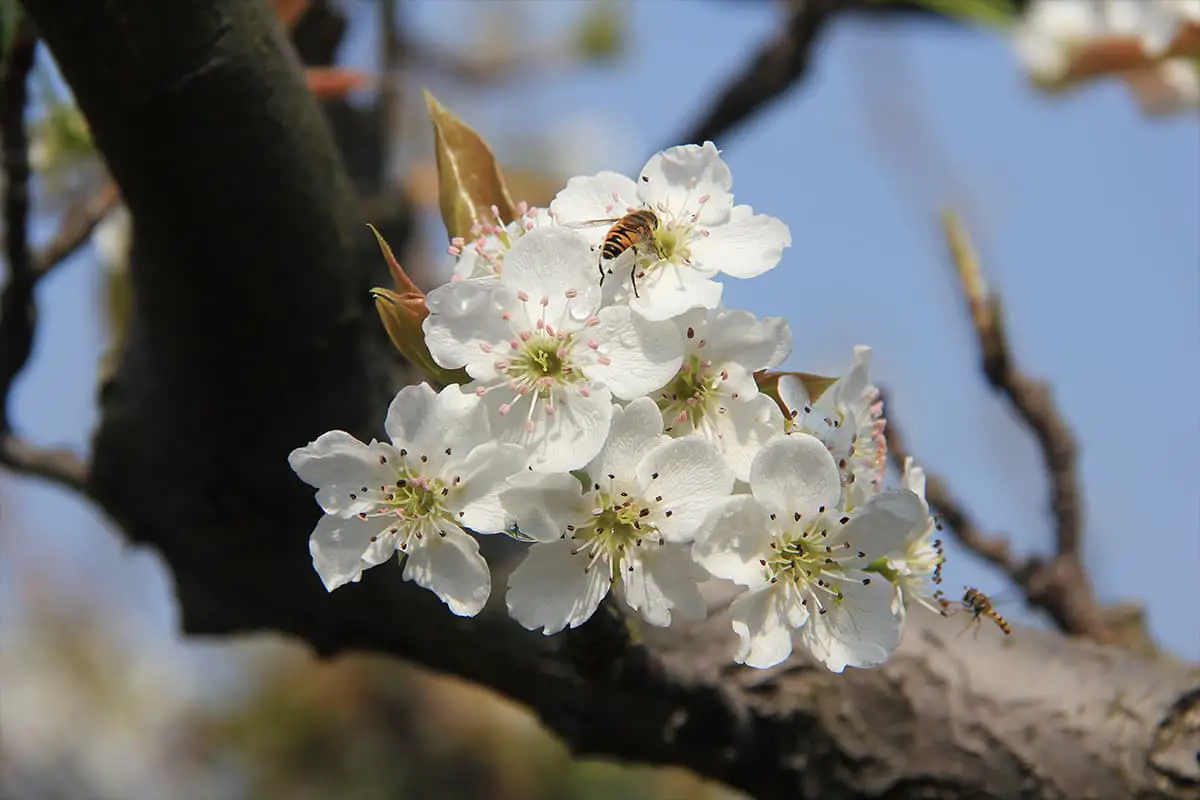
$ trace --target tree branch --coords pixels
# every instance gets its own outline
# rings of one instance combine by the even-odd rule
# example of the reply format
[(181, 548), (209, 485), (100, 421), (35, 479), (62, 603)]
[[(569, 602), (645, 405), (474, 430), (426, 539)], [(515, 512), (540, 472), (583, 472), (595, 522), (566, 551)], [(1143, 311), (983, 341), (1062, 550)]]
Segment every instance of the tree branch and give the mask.
[(701, 143), (708, 140), (715, 141), (783, 94), (806, 74), (813, 46), (834, 11), (846, 4), (844, 0), (794, 0), (789, 3), (790, 11), (786, 25), (776, 37), (764, 43), (751, 61), (724, 86), (711, 106), (697, 122), (673, 143)]
[(36, 326), (36, 310), (34, 292), (36, 276), (28, 244), (29, 192), (29, 145), (25, 119), (28, 91), (27, 81), (33, 67), (38, 42), (29, 20), (22, 20), (7, 53), (0, 85), (0, 133), (3, 137), (3, 160), (5, 179), (4, 204), (4, 220), (7, 231), (6, 253), (9, 276), (0, 298), (0, 434), (10, 431), (9, 400), (12, 383), (27, 361), (32, 349)]
[[(381, 568), (329, 595), (313, 572), (305, 542), (320, 511), (286, 464), (287, 451), (336, 426), (365, 438), (377, 432), (391, 390), (379, 367), (392, 359), (372, 344), (380, 337), (363, 276), (378, 257), (353, 212), (355, 205), (329, 135), (289, 52), (261, 4), (230, 0), (109, 0), (104, 4), (27, 0), (81, 106), (135, 218), (134, 305), (120, 367), (104, 391), (93, 478), (97, 499), (135, 541), (152, 544), (172, 567), (185, 631), (208, 635), (270, 630), (295, 634), (326, 656), (354, 648), (386, 653), (486, 685), (532, 708), (578, 752), (688, 768), (762, 797), (888, 797), (1066, 795), (1131, 796), (1162, 791), (1181, 796), (1192, 780), (1187, 723), (1198, 702), (1185, 669), (1046, 634), (1019, 633), (1011, 648), (994, 637), (957, 637), (953, 622), (915, 613), (900, 653), (885, 669), (832, 675), (798, 658), (768, 673), (732, 666), (729, 619), (647, 635), (646, 644), (613, 653), (602, 648), (598, 618), (572, 637), (545, 637), (522, 630), (505, 617), (500, 591), (478, 619), (454, 618), (435, 597)], [(566, 650), (573, 639), (583, 653), (606, 666), (593, 671)], [(1116, 719), (1104, 715), (1116, 695), (1133, 711)]]
[(86, 462), (72, 451), (59, 449), (45, 449), (34, 446), (9, 432), (0, 432), (0, 463), (19, 474), (42, 478), (60, 486), (82, 494), (87, 494), (89, 469)]
[(35, 279), (39, 280), (61, 263), (69, 258), (89, 240), (96, 227), (114, 210), (120, 205), (120, 194), (112, 180), (107, 182), (93, 195), (67, 211), (54, 238), (41, 250), (35, 253), (32, 260)]
[(1053, 401), (1048, 384), (1026, 377), (1014, 364), (1005, 331), (999, 296), (988, 291), (982, 270), (964, 227), (956, 215), (947, 212), (942, 219), (946, 240), (968, 304), (981, 350), (983, 372), (992, 387), (1007, 397), (1020, 418), (1033, 432), (1045, 461), (1052, 490), (1052, 507), (1055, 519), (1057, 554), (1060, 559), (1078, 559), (1080, 552), (1081, 518), (1074, 438)]
[[(940, 478), (927, 473), (927, 499), (963, 545), (1003, 571), (1023, 592), (1031, 606), (1045, 610), (1061, 631), (1105, 642), (1116, 641), (1116, 634), (1095, 600), (1090, 578), (1083, 566), (1080, 551), (1082, 526), (1074, 438), (1053, 402), (1048, 385), (1025, 376), (1013, 363), (1004, 327), (999, 298), (988, 290), (979, 261), (957, 216), (948, 212), (943, 219), (944, 233), (981, 349), (982, 369), (990, 385), (1009, 399), (1021, 420), (1031, 429), (1043, 455), (1051, 489), (1056, 545), (1056, 556), (1048, 561), (1035, 557), (1022, 561), (1015, 558), (1004, 539), (984, 534)], [(898, 465), (909, 454), (894, 419), (890, 417), (886, 431), (889, 453)]]
[[(1015, 583), (1019, 582), (1020, 576), (1027, 571), (1027, 565), (1016, 558), (1004, 537), (987, 534), (979, 527), (969, 513), (940, 478), (926, 469), (926, 500), (935, 511), (941, 523), (950, 529), (959, 543), (1000, 570)], [(893, 414), (891, 405), (884, 396), (884, 406), (888, 411), (885, 432), (888, 454), (898, 468), (902, 468), (905, 461), (911, 454)]]
[[(710, 106), (686, 133), (672, 141), (669, 145), (718, 140), (803, 81), (807, 74), (812, 52), (834, 17), (848, 13), (866, 15), (877, 20), (919, 19), (958, 24), (963, 22), (946, 14), (942, 3), (936, 5), (918, 0), (789, 0), (784, 4), (789, 10), (787, 23), (778, 35), (762, 44), (754, 57), (727, 82)], [(1020, 13), (1027, 5), (1029, 0), (1012, 0), (1011, 5)], [(729, 5), (744, 5), (751, 0), (736, 0)]]

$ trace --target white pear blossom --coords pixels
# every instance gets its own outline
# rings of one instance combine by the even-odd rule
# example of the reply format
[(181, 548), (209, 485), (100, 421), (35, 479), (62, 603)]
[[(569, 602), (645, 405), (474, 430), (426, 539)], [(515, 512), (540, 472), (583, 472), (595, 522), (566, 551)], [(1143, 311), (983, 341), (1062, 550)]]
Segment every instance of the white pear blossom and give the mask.
[(910, 530), (901, 546), (887, 555), (885, 559), (896, 589), (892, 611), (903, 616), (907, 604), (915, 601), (936, 612), (941, 613), (939, 602), (942, 565), (944, 561), (942, 543), (936, 533), (939, 526), (930, 515), (925, 495), (925, 472), (906, 456), (900, 485), (914, 494), (921, 502), (924, 514)]
[(1146, 68), (1129, 73), (1123, 76), (1143, 112), (1148, 115), (1165, 116), (1200, 107), (1200, 62), (1193, 59), (1179, 58), (1165, 60)]
[(848, 492), (848, 497), (867, 499), (881, 487), (886, 465), (886, 443), (883, 433), (885, 423), (878, 389), (870, 383), (868, 373), (871, 349), (864, 346), (855, 347), (850, 371), (823, 392), (816, 401), (812, 401), (802, 381), (793, 375), (784, 375), (779, 382), (779, 395), (789, 412), (791, 432), (814, 435), (825, 444), (833, 456), (841, 474), (843, 484), (857, 490)]
[(436, 394), (426, 383), (401, 389), (388, 409), (385, 428), (391, 443), (373, 441), (366, 445), (344, 431), (331, 431), (289, 455), (289, 464), (301, 479), (318, 489), (315, 499), (325, 512), (309, 540), (315, 570), (329, 591), (360, 579), (364, 570), (388, 560), (395, 551), (401, 552), (404, 578), (432, 591), (458, 616), (473, 616), (481, 610), (490, 593), (490, 574), (476, 542), (462, 527), (482, 533), (504, 532), (511, 524), (497, 498), (508, 477), (524, 468), (526, 457), (520, 446), (490, 441), (488, 420), (480, 399), (452, 384)]
[(1134, 40), (1147, 58), (1159, 58), (1165, 54), (1183, 25), (1200, 22), (1200, 2), (1196, 0), (1031, 0), (1013, 31), (1013, 47), (1035, 80), (1053, 84), (1065, 78), (1077, 56), (1089, 47), (1103, 41)]
[(537, 541), (510, 577), (507, 601), (511, 616), (531, 630), (542, 628), (547, 635), (584, 623), (614, 586), (625, 603), (651, 625), (668, 626), (674, 612), (685, 618), (704, 618), (705, 606), (696, 584), (705, 574), (693, 563), (688, 544), (714, 504), (729, 494), (733, 481), (718, 451), (700, 437), (671, 439), (663, 434), (661, 414), (650, 398), (641, 398), (614, 410), (613, 422), (603, 449), (585, 469), (587, 484), (569, 474), (527, 473), (515, 476), (500, 500), (524, 533)]
[(712, 313), (697, 308), (673, 320), (684, 335), (685, 351), (683, 363), (676, 377), (655, 396), (664, 418), (665, 431), (674, 437), (699, 434), (712, 442), (724, 455), (737, 480), (748, 481), (753, 457), (764, 443), (784, 433), (784, 416), (773, 398), (759, 392), (753, 373), (780, 365), (791, 351), (791, 331), (786, 321), (780, 318), (757, 319), (747, 311), (728, 310)]
[(868, 565), (897, 547), (923, 514), (922, 502), (911, 492), (903, 490), (878, 494), (854, 514), (836, 508), (842, 490), (838, 470), (826, 446), (812, 436), (801, 434), (775, 439), (763, 447), (754, 460), (749, 481), (751, 494), (733, 496), (719, 503), (694, 543), (694, 556), (710, 573), (750, 588), (731, 604), (732, 625), (741, 642), (734, 660), (762, 669), (783, 662), (793, 651), (793, 631), (799, 629), (799, 639), (814, 658), (836, 673), (847, 667), (872, 667), (886, 662), (900, 638), (900, 624), (891, 607), (893, 588), (882, 576), (865, 571)]
[[(752, 278), (774, 267), (792, 241), (787, 226), (777, 218), (755, 213), (749, 205), (734, 205), (731, 173), (712, 142), (679, 146), (653, 156), (641, 171), (639, 182), (613, 172), (602, 172), (592, 177), (573, 177), (550, 205), (551, 214), (563, 225), (579, 225), (595, 220), (615, 220), (636, 209), (651, 209), (659, 219), (653, 242), (644, 242), (604, 267), (621, 278), (611, 282), (617, 297), (628, 298), (631, 308), (652, 321), (669, 319), (695, 307), (715, 309), (721, 300), (722, 286), (711, 279), (720, 273), (740, 278)], [(605, 238), (607, 227), (584, 229), (594, 247), (599, 247)], [(630, 270), (636, 277), (637, 292), (625, 277)]]
[[(525, 201), (517, 204), (518, 219), (506, 224), (479, 224), (472, 229), (470, 238), (458, 237), (452, 238), (449, 253), (457, 258), (453, 273), (453, 280), (497, 277), (501, 273), (505, 256), (514, 243), (526, 233), (539, 227), (554, 224), (548, 210), (529, 206)], [(493, 208), (493, 215), (500, 220), (499, 209)]]
[(447, 284), (429, 293), (426, 300), (431, 315), (424, 322), (426, 343), (433, 358), (444, 368), (464, 367), (474, 381), (464, 389), (480, 394), (489, 410), (492, 434), (500, 441), (518, 443), (528, 450), (530, 468), (555, 473), (581, 467), (593, 458), (603, 445), (612, 417), (612, 397), (628, 401), (659, 389), (676, 373), (682, 361), (682, 336), (670, 322), (649, 322), (623, 306), (602, 308), (594, 254), (579, 233), (554, 226), (529, 231), (510, 248), (498, 280), (468, 280)]

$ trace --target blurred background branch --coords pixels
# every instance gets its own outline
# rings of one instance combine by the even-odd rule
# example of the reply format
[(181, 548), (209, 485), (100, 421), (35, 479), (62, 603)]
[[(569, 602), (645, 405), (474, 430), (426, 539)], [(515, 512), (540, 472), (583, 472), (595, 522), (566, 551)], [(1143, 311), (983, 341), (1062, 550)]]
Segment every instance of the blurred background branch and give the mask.
[[(1096, 603), (1091, 581), (1080, 559), (1082, 527), (1074, 438), (1053, 401), (1047, 384), (1029, 378), (1017, 369), (1009, 349), (999, 299), (988, 287), (981, 266), (960, 217), (950, 210), (943, 214), (942, 223), (947, 248), (958, 277), (961, 293), (969, 308), (981, 354), (982, 370), (990, 385), (1010, 400), (1018, 417), (1034, 434), (1043, 455), (1052, 502), (1056, 549), (1049, 561), (1036, 556), (1018, 561), (1004, 537), (985, 534), (939, 476), (927, 473), (927, 499), (962, 545), (1000, 569), (1019, 588), (1030, 606), (1046, 611), (1058, 629), (1069, 634), (1089, 637), (1100, 642), (1111, 642), (1114, 635)], [(886, 429), (889, 457), (900, 468), (911, 454), (893, 415)]]
[(33, 350), (37, 324), (35, 288), (39, 280), (62, 259), (60, 254), (79, 245), (67, 239), (42, 254), (33, 254), (27, 237), (30, 224), (30, 179), (29, 142), (25, 119), (29, 94), (28, 89), (38, 44), (32, 23), (24, 18), (16, 28), (4, 54), (0, 78), (0, 133), (3, 139), (5, 246), (8, 276), (0, 295), (0, 463), (18, 472), (44, 478), (78, 491), (84, 491), (87, 475), (86, 466), (78, 456), (63, 450), (44, 450), (18, 437), (13, 430), (10, 396), (14, 382)]

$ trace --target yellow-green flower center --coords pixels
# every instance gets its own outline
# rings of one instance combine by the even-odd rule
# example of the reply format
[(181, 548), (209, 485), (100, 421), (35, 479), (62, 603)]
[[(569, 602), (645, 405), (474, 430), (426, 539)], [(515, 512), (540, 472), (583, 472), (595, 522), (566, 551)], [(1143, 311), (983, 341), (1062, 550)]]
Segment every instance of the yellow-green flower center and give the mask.
[(532, 334), (512, 356), (506, 370), (507, 376), (514, 385), (532, 391), (540, 398), (545, 398), (556, 385), (582, 380), (582, 373), (573, 366), (568, 356), (571, 344), (571, 335), (553, 336), (543, 331)]
[(693, 427), (699, 428), (706, 414), (716, 411), (719, 381), (714, 379), (709, 373), (710, 365), (695, 354), (687, 358), (674, 378), (660, 393), (657, 402), (659, 408), (667, 414), (670, 421), (669, 427), (683, 421), (689, 421)]

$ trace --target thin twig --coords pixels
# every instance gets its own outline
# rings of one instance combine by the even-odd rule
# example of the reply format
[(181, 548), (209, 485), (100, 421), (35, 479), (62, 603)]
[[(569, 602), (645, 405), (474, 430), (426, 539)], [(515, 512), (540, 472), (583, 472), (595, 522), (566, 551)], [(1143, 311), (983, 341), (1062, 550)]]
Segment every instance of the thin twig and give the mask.
[(12, 434), (9, 405), (12, 383), (25, 365), (32, 350), (36, 328), (35, 286), (39, 278), (78, 246), (74, 232), (57, 241), (39, 258), (30, 252), (28, 237), (30, 167), (28, 153), (28, 136), (24, 118), (28, 99), (28, 79), (34, 64), (37, 40), (28, 19), (22, 21), (10, 46), (0, 82), (0, 133), (3, 137), (3, 162), (5, 177), (4, 218), (7, 235), (5, 247), (8, 266), (8, 279), (0, 296), (0, 463), (21, 473), (41, 477), (79, 491), (86, 491), (88, 467), (78, 456), (65, 451), (39, 449)]
[(70, 208), (65, 215), (55, 236), (49, 243), (31, 257), (35, 283), (72, 255), (87, 242), (97, 226), (120, 204), (121, 198), (116, 183), (108, 179), (101, 188), (83, 202)]
[(776, 37), (764, 43), (752, 60), (720, 91), (711, 107), (688, 132), (671, 143), (701, 143), (708, 140), (715, 140), (749, 118), (761, 108), (779, 97), (805, 76), (815, 42), (832, 13), (849, 4), (838, 0), (793, 0), (787, 24)]
[(89, 464), (72, 451), (61, 449), (45, 449), (37, 447), (10, 433), (0, 433), (0, 463), (20, 474), (42, 478), (63, 487), (84, 494), (88, 494)]
[(989, 383), (1008, 398), (1022, 421), (1032, 429), (1046, 464), (1052, 489), (1052, 507), (1055, 519), (1057, 557), (1078, 559), (1082, 526), (1080, 510), (1075, 440), (1054, 403), (1048, 385), (1023, 375), (1013, 363), (1005, 331), (999, 296), (988, 290), (980, 266), (965, 229), (957, 216), (951, 212), (943, 214), (943, 227), (950, 252), (971, 310), (972, 317), (982, 352), (982, 366)]
[[(1090, 580), (1080, 558), (1081, 522), (1074, 439), (1053, 402), (1047, 385), (1023, 375), (1014, 364), (1006, 338), (999, 298), (988, 289), (977, 257), (957, 216), (948, 211), (943, 217), (944, 234), (966, 298), (981, 349), (983, 371), (990, 384), (1010, 400), (1022, 421), (1033, 431), (1046, 463), (1051, 488), (1057, 555), (1048, 561), (1041, 558), (1016, 559), (1004, 539), (984, 533), (938, 477), (926, 473), (927, 501), (963, 545), (1003, 571), (1022, 590), (1031, 606), (1045, 610), (1061, 631), (1109, 642), (1117, 635), (1097, 605)], [(908, 453), (893, 417), (886, 427), (889, 455), (900, 465)]]
[[(1015, 557), (1006, 539), (984, 532), (941, 479), (926, 470), (926, 500), (941, 520), (952, 532), (961, 544), (999, 569), (1016, 583), (1028, 567)], [(885, 396), (885, 409), (889, 410), (885, 431), (888, 453), (899, 469), (910, 454)]]

